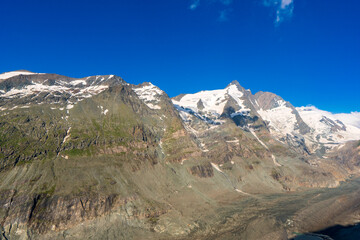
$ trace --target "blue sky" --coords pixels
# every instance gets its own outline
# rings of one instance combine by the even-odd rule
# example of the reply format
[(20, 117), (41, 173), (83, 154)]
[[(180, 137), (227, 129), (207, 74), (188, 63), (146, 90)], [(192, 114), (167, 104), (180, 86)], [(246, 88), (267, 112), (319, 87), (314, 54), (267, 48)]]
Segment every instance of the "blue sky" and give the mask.
[(202, 90), (223, 88), (233, 80), (238, 80), (243, 87), (251, 89), (253, 93), (261, 90), (274, 92), (297, 106), (312, 104), (322, 109), (334, 112), (360, 111), (360, 2), (356, 0), (339, 1), (331, 0), (147, 0), (120, 0), (116, 1), (72, 0), (1, 0), (0, 5), (0, 72), (22, 69), (27, 69), (31, 71), (57, 73), (73, 77), (81, 77), (100, 74), (115, 74), (134, 84), (149, 81), (159, 86), (171, 96), (175, 96), (181, 93), (192, 93)]

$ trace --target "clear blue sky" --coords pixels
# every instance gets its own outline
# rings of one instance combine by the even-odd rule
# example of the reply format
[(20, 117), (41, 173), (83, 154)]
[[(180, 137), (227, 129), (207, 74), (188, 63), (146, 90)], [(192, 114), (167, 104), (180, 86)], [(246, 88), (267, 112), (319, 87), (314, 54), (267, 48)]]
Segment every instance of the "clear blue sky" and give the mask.
[(231, 80), (238, 80), (243, 87), (251, 89), (253, 93), (262, 90), (276, 93), (297, 106), (312, 104), (322, 109), (334, 112), (360, 111), (360, 0), (281, 0), (276, 5), (276, 0), (122, 0), (115, 1), (95, 0), (0, 0), (0, 73), (18, 69), (27, 69), (31, 71), (57, 73), (73, 77), (81, 77), (100, 74), (115, 74), (124, 78), (127, 82), (136, 84), (145, 81), (153, 82), (172, 96), (208, 89), (224, 88)]

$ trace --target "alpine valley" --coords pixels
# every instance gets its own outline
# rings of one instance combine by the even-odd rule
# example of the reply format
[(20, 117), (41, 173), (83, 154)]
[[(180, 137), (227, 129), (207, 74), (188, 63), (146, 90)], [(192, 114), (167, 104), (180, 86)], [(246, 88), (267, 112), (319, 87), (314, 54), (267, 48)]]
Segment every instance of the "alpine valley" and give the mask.
[(0, 239), (270, 239), (298, 239), (297, 233), (315, 232), (338, 224), (343, 225), (354, 224), (360, 221), (360, 179), (360, 113), (334, 114), (312, 107), (296, 107), (276, 94), (268, 92), (251, 93), (234, 80), (223, 89), (199, 92), (192, 94), (182, 94), (171, 99), (165, 92), (150, 83), (132, 85), (115, 75), (93, 76), (77, 79), (55, 74), (37, 73), (21, 70), (0, 74)]

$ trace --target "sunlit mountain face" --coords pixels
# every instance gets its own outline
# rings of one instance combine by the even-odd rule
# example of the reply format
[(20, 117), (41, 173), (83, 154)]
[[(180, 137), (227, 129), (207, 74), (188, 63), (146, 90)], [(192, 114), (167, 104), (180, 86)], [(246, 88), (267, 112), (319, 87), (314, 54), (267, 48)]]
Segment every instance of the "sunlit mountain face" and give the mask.
[(255, 239), (285, 239), (295, 237), (294, 233), (315, 232), (337, 223), (352, 224), (358, 212), (358, 180), (354, 180), (360, 172), (360, 131), (356, 114), (335, 114), (312, 107), (296, 107), (278, 95), (268, 92), (253, 93), (234, 80), (223, 89), (202, 91), (169, 98), (166, 92), (149, 82), (133, 85), (114, 75), (100, 75), (81, 78), (72, 78), (56, 74), (36, 73), (22, 70), (0, 74), (0, 160), (0, 194), (2, 239), (16, 239), (26, 237), (41, 239), (59, 239), (65, 236), (72, 239), (96, 238), (125, 239), (178, 239), (230, 239), (234, 238)]

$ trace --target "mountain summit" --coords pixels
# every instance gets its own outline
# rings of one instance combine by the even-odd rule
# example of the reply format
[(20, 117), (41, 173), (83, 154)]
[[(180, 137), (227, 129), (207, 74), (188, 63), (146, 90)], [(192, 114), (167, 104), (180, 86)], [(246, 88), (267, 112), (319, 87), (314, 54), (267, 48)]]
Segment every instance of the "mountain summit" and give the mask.
[[(227, 117), (232, 120), (242, 127), (249, 129), (253, 128), (262, 122), (264, 122), (268, 130), (274, 138), (282, 142), (302, 141), (306, 144), (301, 147), (306, 147), (309, 151), (313, 152), (321, 149), (328, 150), (350, 140), (355, 140), (360, 138), (360, 129), (351, 125), (347, 125), (335, 118), (335, 116), (325, 112), (317, 111), (311, 108), (296, 108), (290, 103), (275, 94), (268, 92), (259, 92), (253, 95), (250, 90), (245, 90), (237, 81), (233, 81), (226, 88), (221, 90), (203, 91), (193, 94), (183, 94), (172, 99), (174, 104), (180, 112), (184, 121), (188, 121), (190, 116), (193, 116), (209, 123), (222, 124)], [(199, 103), (205, 107), (199, 108)]]

